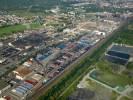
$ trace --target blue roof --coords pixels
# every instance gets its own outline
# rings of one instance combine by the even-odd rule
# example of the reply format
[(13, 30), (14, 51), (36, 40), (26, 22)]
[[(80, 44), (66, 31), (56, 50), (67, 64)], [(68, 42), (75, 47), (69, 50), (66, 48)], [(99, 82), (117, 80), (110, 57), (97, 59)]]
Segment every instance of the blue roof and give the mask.
[(28, 91), (28, 89), (22, 86), (20, 86), (18, 87), (25, 91)]
[(67, 46), (66, 45), (62, 43), (63, 44), (60, 44), (56, 47), (62, 49), (63, 49)]
[(29, 83), (25, 82), (25, 83), (21, 85), (21, 86), (30, 90), (31, 88), (32, 90), (33, 85)]
[(29, 85), (23, 84), (22, 86), (30, 90), (32, 87), (27, 86)]
[(86, 43), (80, 42), (79, 44), (84, 46), (88, 46), (88, 44)]
[(20, 88), (19, 88), (14, 89), (23, 93), (23, 94), (27, 92), (25, 91)]
[(118, 64), (125, 65), (128, 61), (128, 60), (115, 57), (115, 56), (106, 55), (105, 58), (110, 62)]
[(33, 87), (33, 85), (27, 82), (25, 82), (25, 85), (32, 87)]
[(39, 55), (41, 56), (35, 58), (39, 61), (41, 61), (45, 59), (50, 55), (53, 53), (48, 53), (50, 54)]
[(40, 61), (41, 61), (47, 58), (47, 56), (43, 55), (37, 59)]
[(120, 45), (113, 45), (111, 49), (109, 50), (122, 52), (128, 54), (129, 54), (129, 55), (133, 53), (133, 48), (132, 47), (128, 47)]
[(88, 44), (91, 42), (87, 40), (80, 40), (80, 42)]
[(128, 60), (130, 56), (130, 55), (123, 53), (115, 51), (109, 51), (106, 53), (112, 56), (119, 57), (119, 58)]
[(18, 90), (16, 90), (16, 94), (17, 93), (21, 95), (23, 95), (23, 92), (22, 92)]

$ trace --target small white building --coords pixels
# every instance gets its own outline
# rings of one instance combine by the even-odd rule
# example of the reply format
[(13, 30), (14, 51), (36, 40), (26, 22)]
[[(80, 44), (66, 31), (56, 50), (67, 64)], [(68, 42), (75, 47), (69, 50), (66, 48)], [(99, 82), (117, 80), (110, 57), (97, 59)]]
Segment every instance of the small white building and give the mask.
[(0, 43), (0, 47), (3, 47), (3, 43), (1, 41)]
[(7, 59), (1, 58), (0, 59), (0, 64), (4, 63), (6, 60)]
[(100, 35), (106, 36), (105, 35), (107, 34), (105, 32), (95, 31), (94, 30), (93, 34)]

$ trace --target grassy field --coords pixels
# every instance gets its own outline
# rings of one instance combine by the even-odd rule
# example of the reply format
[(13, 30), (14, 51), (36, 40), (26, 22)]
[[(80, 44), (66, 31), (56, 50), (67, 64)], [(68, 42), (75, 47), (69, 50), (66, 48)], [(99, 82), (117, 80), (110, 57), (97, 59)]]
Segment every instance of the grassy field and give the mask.
[(119, 100), (131, 100), (126, 97), (123, 97)]
[(17, 32), (21, 32), (25, 30), (31, 29), (35, 29), (41, 27), (41, 26), (42, 25), (33, 23), (31, 24), (22, 24), (10, 26), (5, 27), (1, 27), (0, 30), (0, 37), (4, 37), (12, 34)]
[(24, 9), (20, 10), (18, 10), (14, 9), (16, 10), (11, 10), (10, 9), (9, 14), (14, 14), (18, 16), (29, 18), (33, 18), (32, 17), (37, 15), (40, 16), (45, 16), (49, 14), (50, 13), (43, 12), (45, 11), (39, 12), (32, 12), (27, 10), (29, 9), (23, 10)]
[(128, 29), (131, 30), (133, 30), (133, 25), (128, 25)]
[(89, 82), (87, 84), (89, 85), (86, 87), (90, 90), (95, 92), (96, 97), (100, 98), (98, 99), (101, 100), (108, 100), (106, 99), (111, 100), (116, 100), (119, 95), (119, 94), (113, 91), (111, 91), (107, 88), (106, 88), (103, 86), (89, 79), (87, 79), (84, 81), (83, 82), (87, 81), (85, 82)]
[(123, 87), (123, 89), (126, 85), (131, 84), (132, 84), (132, 80), (124, 75), (117, 74), (107, 71), (100, 71), (99, 70), (92, 72), (91, 75), (93, 78), (101, 82), (110, 86), (114, 88), (117, 86)]
[(133, 71), (133, 62), (129, 62), (127, 66), (127, 69), (131, 71)]

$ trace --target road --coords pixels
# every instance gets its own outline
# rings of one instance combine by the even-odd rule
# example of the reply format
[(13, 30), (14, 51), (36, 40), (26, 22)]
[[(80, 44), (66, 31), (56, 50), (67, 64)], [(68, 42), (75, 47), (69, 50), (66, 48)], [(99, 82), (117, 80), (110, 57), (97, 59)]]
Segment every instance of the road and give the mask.
[(45, 85), (40, 88), (36, 93), (26, 99), (29, 100), (30, 97), (30, 100), (37, 100), (40, 96), (44, 94), (51, 88), (53, 87), (51, 86), (53, 86), (59, 82), (62, 78), (68, 74), (70, 74), (68, 73), (72, 71), (71, 70), (75, 68), (77, 64), (78, 65), (80, 62), (80, 60), (86, 58), (88, 56), (92, 55), (94, 52), (96, 50), (102, 45), (110, 39), (116, 32), (117, 31), (115, 31), (111, 33), (104, 39), (103, 39), (95, 45), (80, 57), (75, 61), (71, 64), (63, 71), (52, 80), (50, 81)]

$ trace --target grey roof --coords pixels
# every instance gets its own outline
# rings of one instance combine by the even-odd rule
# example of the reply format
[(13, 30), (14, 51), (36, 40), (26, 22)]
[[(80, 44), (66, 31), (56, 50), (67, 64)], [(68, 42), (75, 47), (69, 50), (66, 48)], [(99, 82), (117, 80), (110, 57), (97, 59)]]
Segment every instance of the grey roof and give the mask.
[(113, 45), (111, 49), (109, 50), (116, 51), (117, 51), (125, 53), (131, 55), (133, 52), (133, 47), (129, 47), (121, 45)]
[(9, 85), (8, 83), (3, 80), (0, 80), (0, 90), (4, 88)]

